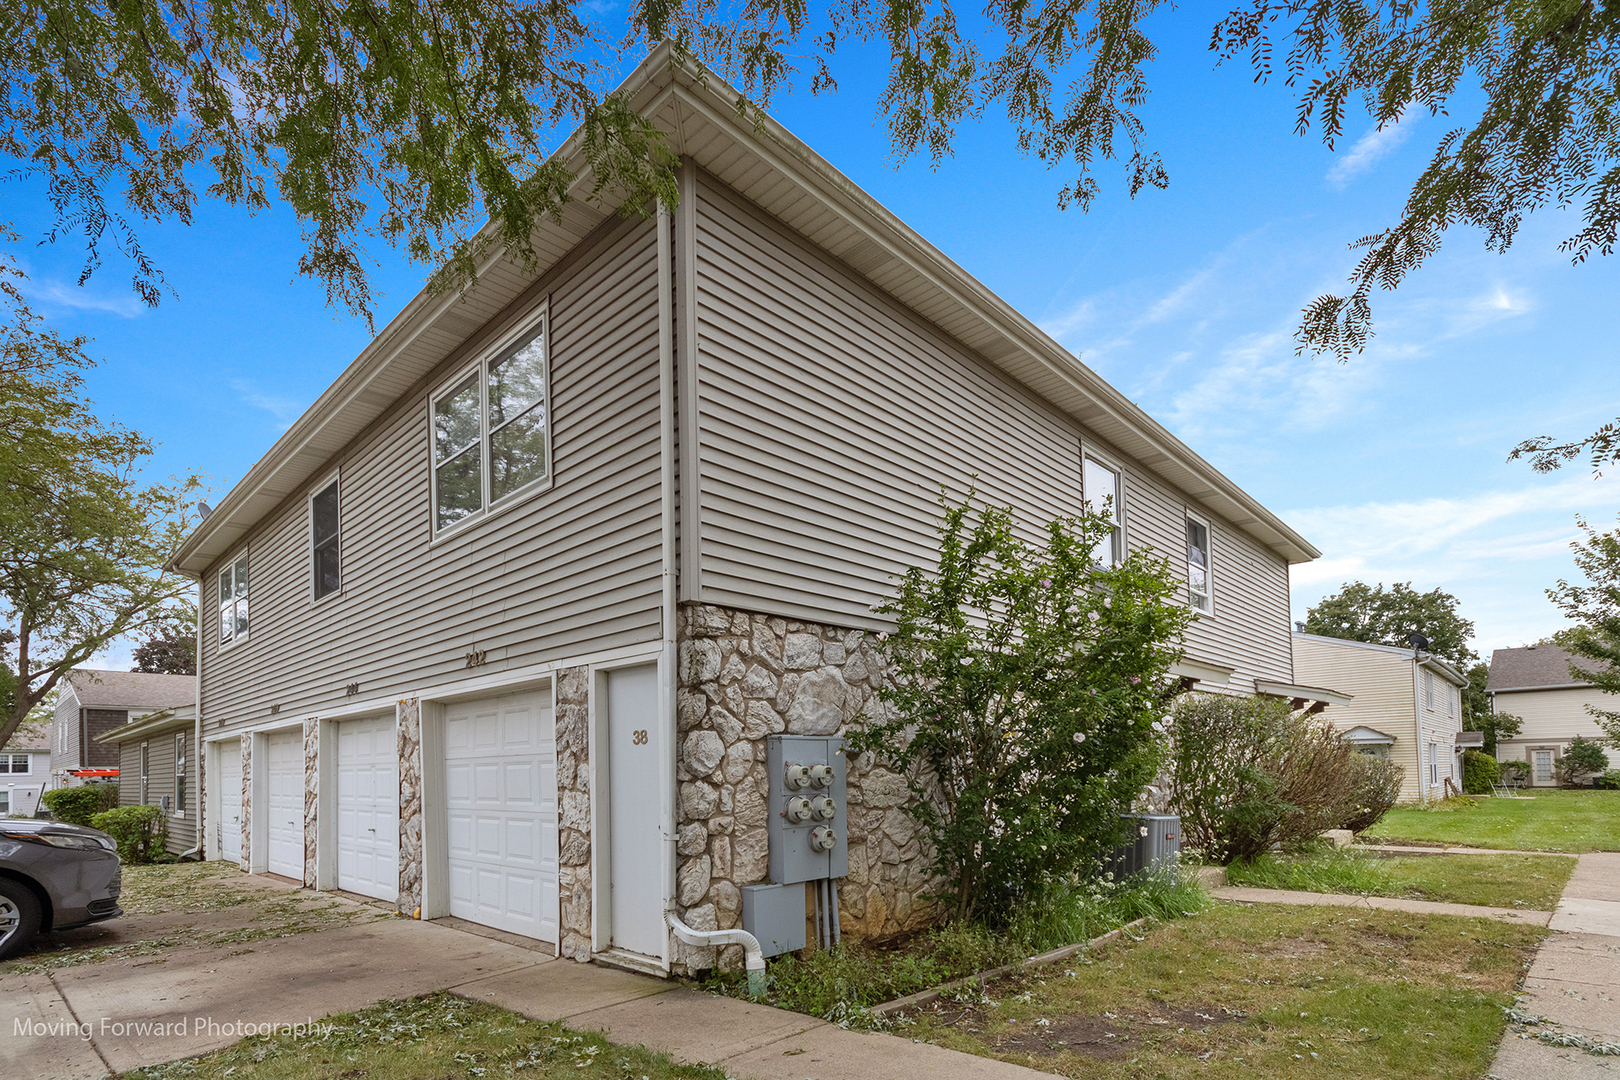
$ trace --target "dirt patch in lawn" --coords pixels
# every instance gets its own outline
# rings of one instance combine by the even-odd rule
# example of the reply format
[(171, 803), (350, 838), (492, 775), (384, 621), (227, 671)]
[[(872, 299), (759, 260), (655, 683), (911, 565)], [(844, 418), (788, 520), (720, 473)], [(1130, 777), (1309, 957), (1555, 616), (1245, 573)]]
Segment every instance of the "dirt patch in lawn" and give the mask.
[(1377, 1080), (1411, 1074), (1411, 1063), (1422, 1060), (1426, 1077), (1472, 1080), (1485, 1072), (1505, 1025), (1504, 1013), (1543, 929), (1483, 919), (1333, 908), (1224, 904), (1068, 962), (971, 988), (901, 1019), (899, 1034), (1065, 1076), (1098, 1080), (1251, 1080), (1257, 1073), (1282, 1080)]

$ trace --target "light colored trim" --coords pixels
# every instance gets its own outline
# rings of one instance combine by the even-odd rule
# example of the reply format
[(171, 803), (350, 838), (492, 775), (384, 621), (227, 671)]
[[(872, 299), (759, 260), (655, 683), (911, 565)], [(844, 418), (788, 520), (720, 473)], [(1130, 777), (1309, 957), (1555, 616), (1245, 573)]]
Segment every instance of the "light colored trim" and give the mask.
[(1595, 688), (1595, 684), (1587, 682), (1574, 682), (1569, 683), (1508, 687), (1487, 690), (1487, 694), (1545, 691), (1556, 690), (1589, 689)]
[(338, 888), (337, 846), (337, 824), (339, 816), (335, 801), (338, 787), (337, 721), (317, 718), (316, 793), (316, 857), (315, 888), (320, 891)]
[[(1188, 567), (1188, 584), (1189, 608), (1201, 616), (1212, 619), (1216, 617), (1214, 550), (1214, 539), (1215, 535), (1211, 520), (1208, 516), (1197, 512), (1184, 504), (1184, 518), (1202, 526), (1205, 530), (1206, 562), (1205, 572), (1206, 580), (1204, 589), (1209, 605), (1207, 610), (1192, 605), (1190, 576), (1191, 568), (1190, 559), (1184, 560)], [(1185, 528), (1184, 524), (1183, 546), (1186, 546)]]
[[(450, 904), (447, 777), (445, 741), (445, 704), (433, 701), (419, 701), (419, 717), (422, 799), (422, 849), (421, 918), (426, 920), (450, 915)], [(553, 737), (555, 739), (555, 700), (553, 683), (552, 711)], [(561, 927), (559, 923), (558, 934), (560, 947)], [(552, 793), (556, 803), (555, 788)]]
[(1347, 705), (1353, 701), (1353, 696), (1326, 688), (1284, 683), (1260, 679), (1255, 679), (1255, 693), (1261, 695), (1289, 698), (1302, 698), (1314, 701), (1321, 701), (1337, 705)]
[(599, 671), (590, 670), (587, 680), (587, 716), (589, 752), (591, 836), (590, 850), (591, 870), (591, 952), (593, 956), (607, 950), (612, 940), (611, 867), (612, 825), (610, 811), (610, 741), (600, 712), (605, 696), (605, 680)]
[[(476, 524), (494, 518), (554, 487), (556, 471), (553, 449), (554, 420), (552, 383), (554, 367), (548, 294), (525, 314), (443, 380), (427, 395), (429, 484), (430, 549), (472, 530)], [(491, 492), (492, 475), (490, 438), (489, 363), (521, 342), (534, 337), (542, 338), (545, 361), (544, 393), (546, 474), (507, 494), (497, 506)], [(479, 450), (481, 509), (441, 530), (437, 521), (437, 473), (440, 464), (436, 458), (435, 410), (437, 402), (467, 379), (469, 373), (476, 374), (480, 414)]]
[[(343, 529), (342, 516), (344, 493), (340, 466), (331, 471), (312, 486), (306, 497), (308, 570), (308, 596), (311, 607), (345, 594), (347, 577), (343, 564)], [(323, 596), (316, 597), (314, 499), (332, 485), (337, 485), (339, 584), (337, 589)]]
[(1210, 685), (1227, 686), (1235, 671), (1233, 668), (1207, 662), (1184, 656), (1183, 659), (1170, 666), (1169, 671), (1174, 676), (1193, 678)]
[(698, 186), (695, 167), (684, 161), (679, 174), (680, 200), (677, 206), (678, 222), (674, 238), (679, 269), (676, 278), (677, 333), (676, 358), (679, 366), (677, 379), (680, 492), (680, 601), (700, 600), (702, 594), (701, 535), (701, 442), (698, 429), (700, 363), (698, 358), (697, 219)]
[[(252, 633), (256, 618), (253, 599), (256, 579), (252, 557), (252, 546), (249, 542), (243, 546), (235, 556), (220, 560), (226, 565), (223, 570), (217, 568), (212, 571), (216, 584), (216, 600), (213, 606), (215, 619), (219, 620), (221, 605), (218, 593), (219, 576), (228, 571), (232, 576), (233, 625), (231, 639), (227, 642), (222, 632), (215, 650), (221, 653), (252, 641)], [(250, 612), (247, 638), (238, 636), (235, 628), (234, 609), (238, 596), (234, 573), (236, 567), (243, 559), (249, 562), (249, 596)], [(199, 601), (201, 590), (199, 579)]]
[(1092, 444), (1083, 441), (1080, 448), (1081, 466), (1081, 502), (1095, 512), (1101, 511), (1094, 503), (1092, 493), (1086, 490), (1085, 475), (1085, 463), (1087, 458), (1094, 460), (1097, 464), (1113, 472), (1116, 477), (1113, 512), (1117, 516), (1119, 534), (1118, 547), (1113, 565), (1117, 566), (1128, 556), (1130, 532), (1128, 514), (1127, 477), (1125, 469), (1108, 453), (1096, 450)]
[[(1396, 742), (1396, 738), (1368, 725), (1359, 725), (1341, 733), (1341, 738), (1355, 745), (1392, 745)], [(1374, 737), (1358, 736), (1358, 732), (1365, 732)]]

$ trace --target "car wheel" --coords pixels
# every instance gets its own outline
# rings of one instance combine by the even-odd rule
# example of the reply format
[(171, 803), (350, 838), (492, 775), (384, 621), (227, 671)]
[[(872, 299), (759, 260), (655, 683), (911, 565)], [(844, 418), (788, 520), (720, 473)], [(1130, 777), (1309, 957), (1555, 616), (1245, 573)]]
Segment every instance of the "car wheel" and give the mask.
[(38, 899), (27, 886), (13, 879), (0, 878), (0, 960), (7, 960), (19, 954), (30, 946), (37, 934), (41, 924), (41, 909)]

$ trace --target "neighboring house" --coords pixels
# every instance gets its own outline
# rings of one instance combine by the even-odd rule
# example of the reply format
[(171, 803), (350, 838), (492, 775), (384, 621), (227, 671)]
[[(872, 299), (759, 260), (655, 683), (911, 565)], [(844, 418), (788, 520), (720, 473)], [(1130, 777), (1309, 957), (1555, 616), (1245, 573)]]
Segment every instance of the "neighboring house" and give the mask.
[(51, 767), (54, 786), (73, 786), (91, 780), (117, 780), (120, 754), (116, 745), (97, 741), (98, 737), (138, 716), (157, 709), (186, 705), (195, 706), (196, 684), (193, 676), (82, 669), (73, 669), (61, 683), (54, 716)]
[(40, 795), (51, 788), (51, 732), (49, 722), (36, 721), (22, 723), (0, 750), (0, 816), (11, 814), (33, 815), (38, 807)]
[(182, 855), (197, 847), (197, 832), (200, 753), (196, 752), (195, 727), (195, 703), (160, 710), (133, 718), (130, 722), (96, 737), (97, 742), (115, 746), (119, 752), (119, 806), (152, 805), (163, 809), (168, 825), (167, 851)]
[[(1521, 717), (1524, 724), (1519, 735), (1497, 739), (1497, 759), (1525, 761), (1530, 766), (1529, 785), (1544, 787), (1557, 785), (1556, 763), (1571, 740), (1578, 735), (1595, 740), (1607, 740), (1607, 735), (1588, 710), (1588, 706), (1610, 711), (1620, 710), (1620, 701), (1571, 674), (1570, 665), (1589, 668), (1602, 662), (1582, 659), (1554, 645), (1493, 650), (1487, 688), (1492, 711)], [(1608, 750), (1612, 765), (1620, 765), (1614, 750)]]
[[(563, 955), (661, 971), (712, 965), (714, 952), (671, 947), (666, 911), (702, 929), (740, 924), (743, 887), (767, 879), (769, 815), (780, 811), (764, 763), (771, 734), (834, 735), (870, 706), (885, 677), (873, 605), (892, 594), (904, 569), (935, 558), (940, 494), (1011, 506), (1031, 540), (1052, 517), (1108, 506), (1116, 524), (1097, 557), (1152, 546), (1185, 574), (1181, 598), (1199, 611), (1179, 674), (1198, 687), (1254, 692), (1256, 681), (1290, 684), (1289, 566), (1319, 554), (1290, 528), (770, 118), (736, 111), (737, 94), (715, 75), (677, 64), (661, 46), (622, 87), (682, 155), (679, 206), (654, 220), (576, 201), (536, 231), (537, 268), (495, 257), (463, 296), (425, 292), (413, 299), (182, 544), (173, 565), (201, 579), (201, 683), (207, 855), (304, 882), (383, 898), (424, 919), (451, 915), (556, 944)], [(833, 832), (850, 865), (837, 890), (844, 933), (875, 938), (915, 924), (928, 872), (901, 778), (863, 764), (851, 769)], [(563, 161), (578, 169), (577, 140), (564, 144)]]
[(1405, 769), (1402, 800), (1423, 803), (1446, 796), (1446, 780), (1461, 789), (1461, 754), (1465, 748), (1479, 745), (1477, 733), (1463, 733), (1462, 694), (1468, 679), (1448, 663), (1430, 653), (1414, 654), (1414, 650), (1295, 632), (1292, 636), (1296, 679), (1332, 688), (1350, 696), (1350, 702), (1336, 705), (1328, 714), (1337, 729), (1362, 752), (1389, 758)]

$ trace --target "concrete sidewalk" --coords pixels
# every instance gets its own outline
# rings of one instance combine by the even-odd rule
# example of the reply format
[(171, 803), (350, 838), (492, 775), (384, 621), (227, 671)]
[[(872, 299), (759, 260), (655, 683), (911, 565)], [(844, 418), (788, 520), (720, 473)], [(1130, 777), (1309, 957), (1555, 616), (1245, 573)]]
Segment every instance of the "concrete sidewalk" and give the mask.
[(111, 960), (37, 974), (0, 976), (0, 1076), (60, 1080), (94, 1080), (143, 1066), (199, 1055), (237, 1042), (239, 1025), (303, 1022), (389, 1000), (443, 989), (538, 1018), (602, 1032), (615, 1041), (669, 1051), (678, 1061), (719, 1065), (733, 1076), (755, 1080), (851, 1080), (947, 1076), (978, 1080), (1034, 1080), (1047, 1074), (886, 1035), (854, 1033), (804, 1015), (692, 991), (669, 981), (552, 958), (533, 949), (435, 923), (379, 920), (254, 943), (247, 947), (174, 947), (153, 955)]
[(1418, 900), (1245, 887), (1219, 886), (1209, 890), (1216, 898), (1236, 902), (1349, 907), (1417, 913), (1481, 917), (1546, 926), (1555, 916), (1552, 912), (1523, 909), (1509, 909)]
[(1546, 1024), (1509, 1028), (1489, 1076), (1502, 1080), (1620, 1080), (1620, 1056), (1599, 1056), (1575, 1047), (1547, 1045), (1535, 1038), (1537, 1033), (1555, 1029), (1593, 1044), (1620, 1044), (1620, 852), (1580, 855), (1577, 867), (1549, 924), (1556, 933), (1541, 946), (1527, 975), (1518, 1008), (1524, 1013), (1545, 1018)]

